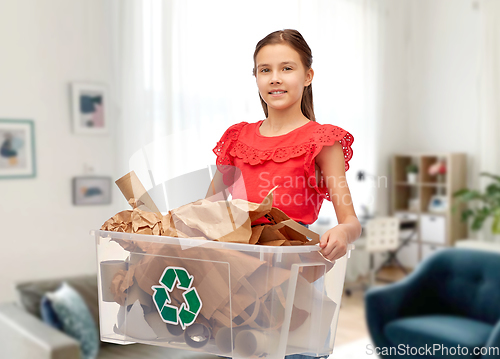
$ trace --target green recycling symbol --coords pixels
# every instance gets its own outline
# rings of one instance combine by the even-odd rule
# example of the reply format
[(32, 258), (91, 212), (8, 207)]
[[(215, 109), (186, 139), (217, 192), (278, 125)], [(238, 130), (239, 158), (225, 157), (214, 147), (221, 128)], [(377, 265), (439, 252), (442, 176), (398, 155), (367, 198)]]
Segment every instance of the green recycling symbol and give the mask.
[[(176, 325), (180, 323), (183, 330), (188, 326), (194, 323), (202, 307), (202, 302), (195, 287), (191, 287), (195, 277), (190, 275), (185, 268), (179, 267), (172, 267), (168, 266), (164, 271), (160, 279), (160, 285), (151, 287), (154, 292), (152, 297), (159, 314), (165, 323)], [(184, 301), (179, 308), (170, 304), (171, 300), (169, 293), (173, 290), (176, 283), (178, 288), (184, 290), (183, 296)]]

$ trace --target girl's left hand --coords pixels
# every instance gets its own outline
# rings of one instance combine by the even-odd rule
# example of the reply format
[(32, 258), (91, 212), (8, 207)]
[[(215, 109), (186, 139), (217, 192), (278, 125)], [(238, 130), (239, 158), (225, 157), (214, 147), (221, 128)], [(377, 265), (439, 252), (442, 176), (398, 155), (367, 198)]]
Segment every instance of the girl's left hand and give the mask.
[(347, 253), (348, 239), (347, 233), (340, 227), (336, 226), (323, 234), (320, 241), (319, 245), (322, 249), (321, 254), (327, 259), (331, 261), (335, 261), (343, 256)]

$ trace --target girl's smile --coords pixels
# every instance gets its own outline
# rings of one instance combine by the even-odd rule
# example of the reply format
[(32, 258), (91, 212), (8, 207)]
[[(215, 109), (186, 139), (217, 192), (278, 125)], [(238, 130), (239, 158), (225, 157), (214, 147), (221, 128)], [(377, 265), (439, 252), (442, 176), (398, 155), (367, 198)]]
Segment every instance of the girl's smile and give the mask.
[(281, 91), (277, 90), (279, 91), (274, 91), (268, 92), (274, 97), (279, 97), (285, 95), (286, 91)]

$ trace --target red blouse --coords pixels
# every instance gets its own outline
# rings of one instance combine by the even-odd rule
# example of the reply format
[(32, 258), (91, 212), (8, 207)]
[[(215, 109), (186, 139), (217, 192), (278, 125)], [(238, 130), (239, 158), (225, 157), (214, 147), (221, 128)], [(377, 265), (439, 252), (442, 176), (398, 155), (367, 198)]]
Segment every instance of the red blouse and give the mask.
[[(260, 134), (259, 129), (264, 120), (254, 123), (241, 122), (232, 126), (227, 129), (213, 150), (217, 157), (217, 169), (224, 174), (224, 182), (228, 187), (233, 199), (239, 198), (256, 203), (261, 203), (269, 191), (277, 185), (279, 186), (273, 193), (273, 207), (279, 208), (295, 221), (310, 224), (315, 223), (324, 199), (331, 201), (326, 184), (322, 176), (318, 185), (316, 181), (315, 170), (315, 159), (324, 146), (331, 146), (339, 140), (343, 148), (346, 172), (349, 168), (348, 162), (352, 157), (353, 153), (351, 147), (354, 140), (353, 135), (339, 127), (328, 124), (322, 125), (314, 121), (308, 123), (284, 135), (267, 137)], [(270, 223), (266, 218), (262, 217), (251, 224)], [(235, 167), (242, 172), (234, 178)]]

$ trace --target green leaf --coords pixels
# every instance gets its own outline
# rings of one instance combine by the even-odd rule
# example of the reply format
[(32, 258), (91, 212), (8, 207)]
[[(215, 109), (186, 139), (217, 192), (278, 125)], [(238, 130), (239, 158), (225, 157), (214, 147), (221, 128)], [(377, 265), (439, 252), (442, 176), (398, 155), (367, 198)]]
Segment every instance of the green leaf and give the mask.
[(500, 209), (498, 209), (495, 214), (494, 217), (492, 225), (492, 232), (495, 234), (500, 234)]
[(500, 176), (494, 175), (490, 173), (486, 172), (482, 172), (481, 171), (480, 176), (484, 176), (489, 177), (495, 179), (495, 180), (500, 182)]
[(481, 229), (481, 228), (483, 224), (485, 219), (483, 216), (479, 215), (480, 216), (475, 217), (472, 223), (471, 228), (473, 231), (477, 231), (477, 230)]
[(483, 207), (478, 211), (481, 215), (481, 216), (485, 218), (491, 215), (493, 211), (492, 210), (491, 208), (487, 207)]
[(493, 215), (492, 232), (496, 234), (500, 234), (500, 176), (485, 172), (481, 172), (479, 176), (484, 176), (492, 178), (495, 182), (488, 184), (484, 193), (466, 188), (456, 191), (452, 196), (456, 198), (456, 202), (453, 206), (453, 211), (455, 211), (458, 203), (471, 202), (474, 206), (476, 210), (468, 209), (462, 210), (461, 219), (464, 222), (472, 218), (471, 229), (474, 231), (481, 229), (485, 220)]
[(459, 196), (457, 196), (460, 201), (466, 202), (477, 199), (481, 199), (481, 195), (478, 191), (474, 190), (466, 190), (462, 192), (461, 192)]
[(468, 219), (470, 217), (474, 215), (474, 211), (470, 209), (467, 209), (463, 211), (461, 217), (462, 222), (466, 222)]
[(464, 193), (468, 193), (470, 190), (466, 188), (462, 189), (461, 189), (453, 193), (454, 198), (455, 197), (459, 197), (463, 195)]
[(499, 185), (495, 183), (492, 183), (488, 185), (486, 189), (486, 195), (490, 196), (494, 196), (493, 197), (499, 194), (500, 192), (500, 187)]

